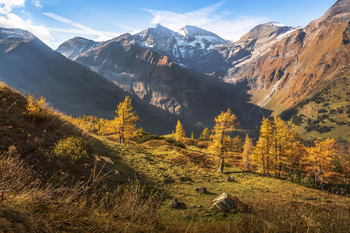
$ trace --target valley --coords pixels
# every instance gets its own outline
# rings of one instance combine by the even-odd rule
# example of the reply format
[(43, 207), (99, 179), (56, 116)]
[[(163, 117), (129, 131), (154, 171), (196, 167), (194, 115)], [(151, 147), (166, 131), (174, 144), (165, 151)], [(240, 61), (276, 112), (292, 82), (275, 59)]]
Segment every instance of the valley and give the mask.
[[(79, 15), (79, 8), (72, 20), (50, 12), (62, 2), (24, 1), (0, 1), (0, 232), (280, 232), (350, 232), (350, 0), (338, 0), (320, 17), (302, 26), (289, 26), (273, 21), (268, 17), (242, 17), (232, 22), (227, 19), (236, 8), (225, 9), (233, 2), (223, 1), (194, 11), (181, 13), (151, 9), (157, 1), (146, 3), (101, 1), (101, 6), (86, 0), (82, 9), (89, 5), (88, 17)], [(113, 8), (113, 17), (125, 17), (96, 30), (79, 23), (79, 18), (97, 26), (99, 19), (91, 17), (102, 8), (105, 15)], [(133, 21), (133, 12), (153, 15), (151, 26), (143, 27), (146, 23)], [(164, 9), (175, 6), (183, 11), (194, 3), (180, 1), (163, 5)], [(277, 12), (278, 5), (256, 3), (260, 12)], [(259, 21), (234, 40), (223, 36), (239, 32), (254, 20)], [(32, 26), (41, 17), (45, 17), (50, 26)], [(119, 33), (106, 30), (110, 25), (119, 28)], [(131, 23), (124, 26), (124, 18)], [(249, 3), (240, 2), (237, 7)], [(215, 24), (217, 30), (209, 30)]]

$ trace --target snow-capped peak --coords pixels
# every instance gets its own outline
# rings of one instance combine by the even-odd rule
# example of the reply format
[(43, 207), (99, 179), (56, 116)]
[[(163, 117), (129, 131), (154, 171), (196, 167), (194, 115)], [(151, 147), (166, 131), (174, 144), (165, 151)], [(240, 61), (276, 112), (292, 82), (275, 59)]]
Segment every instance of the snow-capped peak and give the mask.
[(288, 26), (277, 22), (271, 22), (270, 24), (271, 26), (280, 27), (286, 27)]
[(214, 33), (211, 32), (201, 28), (199, 28), (195, 26), (190, 25), (186, 25), (186, 26), (182, 28), (179, 30), (179, 34), (190, 39), (191, 40), (196, 39), (196, 37), (205, 37), (208, 39), (210, 36), (210, 42), (215, 42), (215, 44), (220, 44), (227, 43), (227, 41), (223, 39)]
[(3, 37), (17, 39), (26, 40), (34, 38), (34, 35), (27, 31), (20, 29), (12, 29), (0, 28), (0, 33), (2, 38)]
[(164, 29), (171, 30), (158, 23), (153, 27), (156, 29)]
[(159, 24), (158, 23), (155, 27), (146, 29), (134, 35), (135, 41), (142, 46), (149, 48), (169, 57), (173, 62), (187, 66), (189, 66), (193, 63), (197, 63), (200, 57), (206, 57), (209, 53), (213, 52), (213, 48), (222, 44), (229, 43), (215, 34), (206, 30), (193, 26), (188, 25), (182, 28), (177, 32), (167, 28)]
[(179, 32), (181, 35), (186, 36), (198, 36), (213, 35), (217, 36), (217, 35), (204, 29), (196, 27), (197, 26), (187, 25), (186, 26), (180, 29)]

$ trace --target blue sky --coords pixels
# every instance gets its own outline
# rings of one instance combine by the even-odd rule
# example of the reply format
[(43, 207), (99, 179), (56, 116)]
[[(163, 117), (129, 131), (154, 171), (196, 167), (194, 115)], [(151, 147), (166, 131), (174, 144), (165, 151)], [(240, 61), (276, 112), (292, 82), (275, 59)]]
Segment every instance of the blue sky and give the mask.
[(154, 0), (150, 1), (140, 0), (14, 0), (0, 0), (0, 27), (13, 28), (21, 28), (31, 32), (53, 48), (57, 48), (60, 43), (75, 36), (80, 36), (95, 40), (106, 40), (127, 32), (134, 33), (153, 26), (157, 23), (172, 29), (177, 30), (186, 25), (194, 25), (211, 31), (226, 39), (234, 41), (239, 39), (242, 35), (258, 24), (273, 21), (292, 26), (304, 26), (311, 21), (321, 16), (334, 4), (336, 0), (221, 0), (182, 0), (170, 1)]

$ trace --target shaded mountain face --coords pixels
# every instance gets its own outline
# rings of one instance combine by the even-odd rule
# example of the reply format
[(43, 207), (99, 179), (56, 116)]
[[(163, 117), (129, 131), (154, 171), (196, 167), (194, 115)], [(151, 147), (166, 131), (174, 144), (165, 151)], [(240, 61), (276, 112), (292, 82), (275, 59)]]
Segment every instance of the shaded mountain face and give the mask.
[(215, 117), (222, 111), (230, 108), (239, 115), (239, 119), (244, 122), (260, 120), (262, 110), (247, 103), (250, 98), (242, 87), (238, 88), (233, 86), (191, 71), (173, 62), (167, 57), (140, 45), (131, 34), (127, 34), (118, 37), (76, 57), (74, 60), (106, 77), (125, 90), (140, 97), (142, 100), (146, 101), (155, 106), (182, 117), (191, 124), (211, 125)]
[[(89, 115), (111, 118), (115, 116), (114, 111), (118, 103), (124, 100), (125, 95), (130, 95), (108, 80), (78, 63), (69, 60), (60, 54), (52, 50), (38, 39), (28, 32), (22, 30), (10, 29), (0, 29), (0, 80), (15, 88), (23, 93), (29, 92), (43, 96), (57, 109), (63, 112), (74, 116)], [(169, 133), (176, 123), (175, 117), (168, 113), (142, 101), (137, 96), (131, 96), (133, 101), (132, 104), (142, 120), (141, 125), (151, 132), (164, 133)]]
[[(349, 62), (350, 26), (349, 22), (350, 14), (350, 0), (339, 0), (327, 11), (325, 15), (302, 28), (295, 28), (272, 22), (259, 25), (246, 34), (238, 41), (230, 43), (205, 30), (190, 26), (186, 26), (177, 33), (159, 25), (154, 28), (147, 29), (133, 36), (129, 35), (117, 38), (77, 56), (74, 60), (109, 78), (125, 90), (136, 95), (152, 104), (170, 112), (193, 117), (196, 113), (189, 110), (206, 104), (225, 103), (221, 106), (228, 106), (243, 114), (249, 115), (250, 109), (245, 103), (250, 101), (255, 105), (272, 110), (279, 113), (289, 108), (320, 90), (335, 76), (348, 66)], [(189, 86), (193, 95), (203, 95), (197, 99), (180, 91)], [(220, 84), (204, 75), (198, 73), (206, 74), (232, 85)], [(208, 96), (217, 98), (217, 100), (207, 100)], [(215, 108), (208, 107), (208, 112)], [(191, 108), (188, 101), (192, 102)], [(218, 93), (223, 94), (218, 97)], [(200, 107), (196, 110), (205, 108)]]
[(100, 44), (101, 43), (97, 42), (83, 38), (79, 37), (75, 37), (65, 42), (59, 46), (56, 50), (58, 52), (70, 59), (74, 59), (77, 56), (81, 54), (94, 48)]
[(229, 82), (238, 82), (241, 80), (247, 81), (250, 88), (250, 92), (253, 96), (253, 103), (273, 110), (278, 113), (294, 105), (321, 88), (331, 78), (349, 65), (350, 54), (349, 39), (349, 30), (350, 2), (341, 0), (335, 3), (327, 12), (324, 16), (312, 22), (304, 28), (300, 28), (284, 36), (278, 41), (270, 46), (266, 53), (262, 53), (254, 57), (248, 62), (230, 69), (226, 75), (225, 80)]

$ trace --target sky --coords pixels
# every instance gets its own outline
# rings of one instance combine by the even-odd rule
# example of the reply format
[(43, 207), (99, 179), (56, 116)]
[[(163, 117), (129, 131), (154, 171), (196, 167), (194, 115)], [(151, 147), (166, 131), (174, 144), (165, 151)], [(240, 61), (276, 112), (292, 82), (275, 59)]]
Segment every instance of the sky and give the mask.
[(321, 16), (334, 4), (336, 0), (179, 0), (173, 1), (155, 0), (55, 0), (0, 0), (0, 27), (9, 28), (20, 28), (31, 32), (49, 46), (54, 49), (68, 39), (79, 36), (98, 41), (104, 41), (125, 33), (137, 33), (148, 27), (154, 27), (157, 23), (176, 31), (186, 25), (193, 25), (211, 31), (228, 40), (235, 41), (258, 24), (274, 21), (290, 26), (304, 26)]

